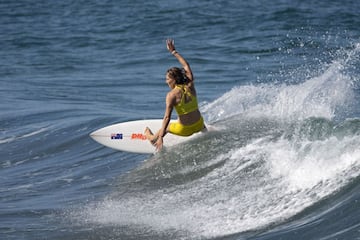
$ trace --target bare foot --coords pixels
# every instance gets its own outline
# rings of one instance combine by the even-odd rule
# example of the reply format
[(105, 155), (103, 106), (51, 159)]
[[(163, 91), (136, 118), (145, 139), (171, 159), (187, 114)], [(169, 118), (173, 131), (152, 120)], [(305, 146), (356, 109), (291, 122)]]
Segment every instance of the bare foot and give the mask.
[(151, 128), (146, 127), (145, 131), (144, 132), (144, 133), (146, 137), (151, 143), (152, 144), (154, 145), (157, 139), (156, 135), (155, 137), (154, 135), (150, 129)]

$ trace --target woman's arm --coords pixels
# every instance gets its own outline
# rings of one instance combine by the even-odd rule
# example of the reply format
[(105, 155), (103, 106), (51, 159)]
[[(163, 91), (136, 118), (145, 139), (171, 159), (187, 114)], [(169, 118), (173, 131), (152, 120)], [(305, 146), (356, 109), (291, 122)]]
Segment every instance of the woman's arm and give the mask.
[(190, 82), (192, 82), (194, 81), (193, 76), (193, 74), (189, 64), (176, 50), (175, 48), (174, 41), (173, 39), (167, 39), (166, 44), (167, 44), (167, 48), (171, 54), (173, 54), (177, 59), (180, 63), (184, 69), (185, 71), (185, 73)]
[(175, 97), (172, 93), (168, 93), (167, 97), (166, 98), (166, 107), (164, 116), (161, 129), (159, 131), (157, 135), (158, 135), (157, 142), (156, 140), (155, 146), (156, 144), (156, 149), (159, 150), (162, 148), (163, 144), (163, 138), (166, 134), (167, 133), (167, 129), (171, 119), (171, 115), (174, 105)]

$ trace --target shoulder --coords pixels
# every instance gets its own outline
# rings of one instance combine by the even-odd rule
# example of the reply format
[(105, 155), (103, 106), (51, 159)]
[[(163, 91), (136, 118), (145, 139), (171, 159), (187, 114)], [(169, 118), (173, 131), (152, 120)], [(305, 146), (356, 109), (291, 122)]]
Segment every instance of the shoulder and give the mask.
[(177, 87), (176, 87), (172, 89), (167, 93), (168, 98), (169, 97), (175, 97), (181, 92), (181, 88)]
[(175, 105), (178, 92), (178, 90), (177, 89), (173, 89), (167, 93), (166, 98), (166, 103), (170, 105)]

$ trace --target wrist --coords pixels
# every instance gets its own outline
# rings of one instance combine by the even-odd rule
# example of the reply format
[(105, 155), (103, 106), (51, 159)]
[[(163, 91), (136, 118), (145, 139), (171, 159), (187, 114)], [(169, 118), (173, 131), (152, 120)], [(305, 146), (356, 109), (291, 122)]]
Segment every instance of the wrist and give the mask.
[(164, 136), (164, 132), (162, 131), (160, 131), (158, 137), (159, 138), (163, 138)]
[(171, 51), (171, 54), (174, 55), (178, 52), (174, 49), (175, 50)]

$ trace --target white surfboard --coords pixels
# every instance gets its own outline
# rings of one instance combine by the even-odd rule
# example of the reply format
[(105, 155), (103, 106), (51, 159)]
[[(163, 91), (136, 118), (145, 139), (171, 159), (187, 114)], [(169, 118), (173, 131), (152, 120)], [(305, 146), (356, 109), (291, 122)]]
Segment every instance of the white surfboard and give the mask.
[[(117, 150), (136, 153), (144, 153), (148, 154), (155, 153), (156, 149), (146, 138), (144, 131), (147, 126), (155, 133), (161, 128), (163, 119), (153, 119), (151, 120), (142, 120), (132, 121), (115, 124), (102, 128), (91, 133), (90, 135), (94, 140), (103, 145), (110, 148)], [(170, 147), (183, 142), (188, 141), (201, 133), (201, 132), (192, 135), (188, 137), (184, 137), (175, 135), (169, 133), (165, 135), (164, 140), (164, 147)]]

